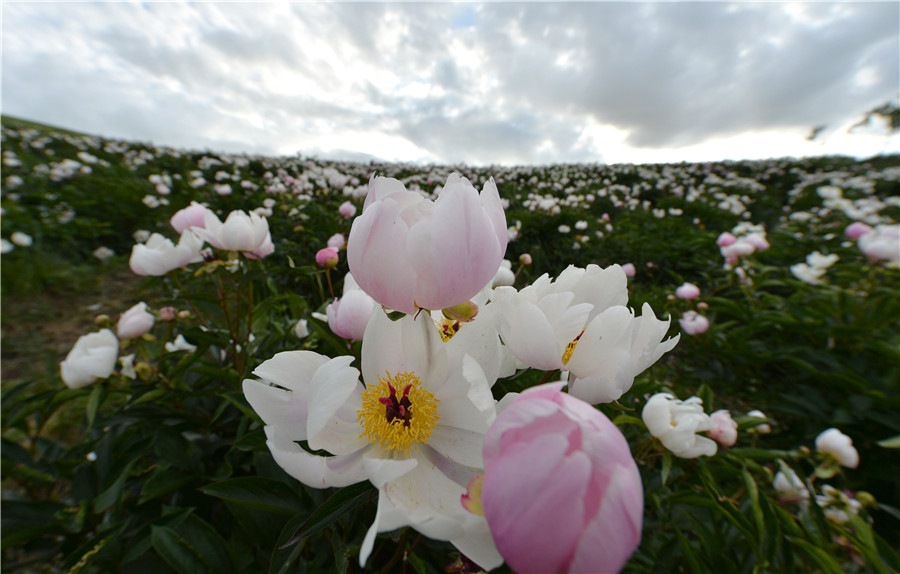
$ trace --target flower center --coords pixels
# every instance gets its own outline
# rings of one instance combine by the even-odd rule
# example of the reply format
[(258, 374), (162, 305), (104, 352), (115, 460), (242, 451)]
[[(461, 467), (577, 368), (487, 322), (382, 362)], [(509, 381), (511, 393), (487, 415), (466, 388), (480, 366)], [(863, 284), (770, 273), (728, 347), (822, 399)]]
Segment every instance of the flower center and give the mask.
[(369, 386), (362, 394), (362, 406), (356, 416), (363, 429), (361, 436), (366, 438), (371, 444), (379, 445), (386, 450), (407, 456), (411, 448), (417, 448), (420, 443), (426, 444), (439, 419), (437, 412), (437, 400), (432, 393), (422, 388), (421, 380), (411, 372), (398, 373), (392, 377), (386, 370), (386, 378), (378, 377), (378, 384)]
[(461, 325), (459, 321), (446, 318), (442, 318), (440, 323), (435, 323), (440, 333), (440, 336), (443, 342), (449, 341), (459, 330)]
[(571, 357), (574, 352), (581, 337), (584, 333), (584, 328), (575, 339), (568, 343), (561, 358), (561, 362), (565, 367), (571, 358)]

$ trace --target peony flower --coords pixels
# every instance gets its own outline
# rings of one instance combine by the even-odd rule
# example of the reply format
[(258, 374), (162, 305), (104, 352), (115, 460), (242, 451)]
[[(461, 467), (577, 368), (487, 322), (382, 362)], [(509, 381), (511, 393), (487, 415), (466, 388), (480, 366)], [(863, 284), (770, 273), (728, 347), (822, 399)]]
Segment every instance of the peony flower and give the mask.
[(687, 310), (679, 320), (679, 324), (684, 332), (689, 335), (696, 335), (704, 333), (709, 329), (710, 325), (708, 318), (692, 310)]
[(879, 225), (875, 227), (873, 231), (860, 236), (858, 240), (858, 246), (861, 251), (872, 260), (882, 260), (886, 261), (889, 267), (896, 267), (900, 266), (900, 224), (894, 225)]
[(182, 334), (178, 334), (174, 342), (165, 342), (165, 350), (170, 353), (175, 352), (182, 352), (193, 353), (197, 350), (196, 346), (189, 343)]
[(339, 254), (338, 249), (331, 247), (325, 247), (318, 251), (315, 256), (316, 263), (321, 267), (327, 269), (332, 269), (336, 267), (339, 261)]
[(25, 233), (20, 231), (16, 231), (11, 234), (10, 239), (15, 245), (22, 247), (27, 247), (33, 245), (33, 238), (29, 235)]
[[(431, 538), (447, 540), (483, 568), (490, 569), (503, 562), (490, 536), (486, 520), (465, 510), (459, 500), (471, 478), (483, 467), (481, 448), (484, 435), (496, 415), (489, 382), (477, 362), (463, 354), (447, 352), (428, 314), (392, 321), (381, 311), (374, 312), (363, 337), (361, 367), (365, 387), (359, 380), (359, 371), (350, 365), (354, 358), (346, 356), (331, 359), (310, 351), (282, 351), (253, 370), (261, 380), (244, 380), (243, 388), (246, 398), (265, 423), (268, 446), (276, 462), (289, 474), (309, 487), (322, 488), (344, 486), (368, 479), (379, 491), (377, 512), (360, 550), (360, 565), (364, 565), (373, 547), (376, 533), (408, 525)], [(306, 440), (310, 450), (325, 451), (330, 455), (315, 455), (296, 443)]]
[(151, 330), (155, 322), (155, 316), (148, 312), (148, 307), (146, 303), (140, 302), (129, 309), (120, 316), (117, 326), (117, 334), (120, 339), (134, 339), (140, 337)]
[(208, 210), (206, 207), (196, 202), (192, 201), (190, 205), (176, 212), (170, 220), (170, 223), (177, 233), (181, 234), (186, 230), (195, 227), (204, 228), (205, 215)]
[(6, 254), (14, 250), (15, 248), (14, 244), (7, 240), (8, 239), (2, 238), (4, 239), (0, 239), (0, 253)]
[(847, 238), (852, 239), (857, 239), (862, 236), (872, 231), (873, 229), (872, 227), (862, 222), (857, 221), (850, 225), (845, 229), (844, 234)]
[(725, 447), (733, 446), (736, 442), (738, 433), (738, 424), (733, 419), (729, 411), (725, 410), (719, 410), (711, 413), (710, 418), (714, 426), (706, 433), (712, 438), (721, 445)]
[(793, 469), (788, 469), (788, 474), (780, 471), (775, 475), (773, 482), (773, 487), (779, 494), (779, 499), (784, 500), (805, 501), (809, 499), (809, 492), (801, 478), (796, 473)]
[(634, 277), (636, 274), (636, 270), (635, 266), (631, 263), (624, 263), (621, 267), (627, 278), (628, 277)]
[(326, 308), (327, 323), (334, 333), (343, 338), (351, 340), (362, 340), (366, 327), (375, 305), (375, 301), (357, 285), (351, 274), (349, 273), (345, 276), (342, 296), (331, 303)]
[(372, 176), (362, 214), (353, 221), (347, 247), (350, 270), (361, 288), (386, 307), (414, 315), (419, 308), (442, 309), (468, 301), (490, 282), (496, 273), (507, 247), (506, 219), (496, 186), (491, 179), (479, 194), (468, 180), (454, 173), (450, 175), (434, 203), (417, 193), (406, 189), (399, 180)]
[(349, 201), (346, 201), (340, 205), (338, 209), (340, 215), (346, 219), (353, 218), (357, 211), (357, 209), (355, 205)]
[(838, 524), (844, 524), (849, 521), (849, 514), (857, 515), (862, 505), (858, 500), (827, 484), (822, 484), (822, 494), (814, 496), (817, 505), (821, 507), (826, 518)]
[(732, 234), (728, 232), (723, 232), (718, 236), (717, 240), (717, 244), (720, 248), (729, 246), (733, 244), (737, 241), (736, 237)]
[[(770, 425), (766, 423), (759, 423), (754, 427), (746, 430), (749, 432), (759, 434), (769, 434), (772, 430)], [(768, 417), (762, 411), (758, 410), (752, 410), (747, 413), (747, 416), (765, 419), (768, 420)]]
[(92, 253), (92, 255), (101, 261), (103, 261), (115, 255), (114, 251), (104, 246), (102, 246), (95, 249)]
[(83, 387), (99, 379), (107, 378), (114, 372), (119, 346), (118, 340), (111, 330), (103, 329), (97, 332), (81, 336), (65, 358), (60, 364), (61, 377), (68, 388), (77, 389)]
[(204, 214), (203, 228), (195, 226), (191, 228), (198, 236), (215, 248), (231, 251), (252, 252), (266, 248), (271, 239), (267, 220), (255, 213), (247, 213), (239, 210), (231, 211), (223, 224), (213, 211), (207, 210)]
[(675, 296), (680, 299), (685, 300), (691, 300), (696, 298), (700, 296), (700, 289), (695, 285), (691, 283), (685, 282), (675, 290)]
[(515, 275), (511, 269), (511, 263), (509, 260), (505, 259), (501, 261), (500, 266), (491, 282), (491, 287), (506, 286), (512, 286), (515, 282)]
[(346, 240), (343, 234), (338, 233), (331, 236), (328, 240), (326, 244), (329, 247), (339, 250), (345, 247), (346, 243)]
[(157, 233), (153, 233), (144, 244), (136, 244), (133, 248), (129, 263), (131, 270), (138, 275), (147, 276), (161, 276), (173, 270), (194, 262), (203, 261), (200, 252), (203, 242), (191, 231), (184, 231), (177, 246), (172, 243), (172, 241)]
[(642, 412), (642, 418), (651, 435), (659, 439), (665, 448), (681, 458), (695, 458), (702, 455), (711, 456), (717, 453), (717, 442), (696, 433), (712, 430), (714, 424), (709, 416), (703, 412), (702, 400), (696, 396), (684, 401), (678, 400), (668, 393), (658, 393), (649, 399)]
[(295, 325), (294, 330), (294, 334), (299, 339), (307, 338), (305, 337), (309, 336), (308, 321), (305, 319), (299, 319)]
[(663, 321), (657, 319), (649, 304), (644, 303), (641, 317), (635, 317), (634, 312), (623, 306), (610, 307), (592, 320), (580, 335), (567, 346), (562, 358), (565, 367), (569, 372), (569, 393), (591, 404), (605, 403), (617, 400), (631, 388), (635, 377), (653, 364), (665, 353), (673, 349), (680, 339), (680, 334), (663, 341), (670, 324), (670, 319)]
[(821, 269), (826, 269), (830, 267), (839, 260), (839, 256), (836, 254), (824, 255), (817, 251), (815, 251), (806, 256), (806, 263), (811, 267)]
[(835, 428), (831, 428), (819, 434), (815, 440), (816, 448), (818, 452), (833, 456), (841, 466), (856, 469), (859, 463), (859, 455), (852, 443), (852, 439)]
[(528, 389), (514, 399), (499, 415), (485, 436), (483, 451), (485, 471), (481, 489), (481, 505), (497, 548), (511, 568), (520, 573), (569, 572), (618, 572), (641, 541), (643, 494), (641, 477), (624, 436), (606, 416), (579, 399), (559, 392), (564, 383), (552, 383)]
[(806, 263), (798, 263), (790, 267), (791, 273), (798, 279), (810, 285), (816, 285), (821, 283), (820, 279), (826, 272), (826, 268), (815, 267), (811, 266)]

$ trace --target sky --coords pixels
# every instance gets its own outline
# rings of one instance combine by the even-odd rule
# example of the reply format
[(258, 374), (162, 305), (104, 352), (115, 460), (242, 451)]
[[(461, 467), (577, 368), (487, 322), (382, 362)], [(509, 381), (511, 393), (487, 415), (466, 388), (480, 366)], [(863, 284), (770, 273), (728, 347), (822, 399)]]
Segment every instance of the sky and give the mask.
[[(332, 3), (2, 2), (2, 113), (91, 134), (190, 149), (343, 159), (451, 164), (648, 163), (842, 154), (863, 157), (900, 150), (900, 137), (874, 127), (846, 132), (865, 112), (900, 96), (900, 3), (672, 2)], [(817, 125), (826, 127), (814, 141), (806, 139)]]

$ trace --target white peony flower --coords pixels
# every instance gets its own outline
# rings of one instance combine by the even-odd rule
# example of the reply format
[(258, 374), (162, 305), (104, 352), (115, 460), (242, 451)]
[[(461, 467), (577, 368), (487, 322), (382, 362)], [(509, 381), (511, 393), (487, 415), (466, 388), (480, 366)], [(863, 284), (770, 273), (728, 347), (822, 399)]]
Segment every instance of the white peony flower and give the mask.
[(60, 365), (61, 376), (65, 384), (70, 388), (75, 389), (83, 387), (99, 379), (109, 377), (113, 372), (118, 354), (119, 346), (118, 340), (110, 329), (102, 329), (101, 331), (81, 336)]
[[(377, 533), (407, 525), (432, 538), (447, 540), (485, 569), (496, 567), (503, 561), (492, 542), (484, 517), (467, 512), (459, 501), (469, 481), (483, 466), (481, 448), (484, 434), (496, 415), (489, 382), (475, 359), (446, 351), (429, 315), (407, 316), (394, 323), (381, 311), (374, 313), (363, 338), (362, 365), (363, 385), (349, 355), (332, 359), (309, 351), (281, 352), (253, 371), (261, 380), (244, 380), (244, 395), (266, 424), (267, 444), (277, 463), (296, 479), (313, 488), (344, 486), (368, 479), (380, 490), (377, 513), (360, 550), (360, 565), (365, 564)], [(297, 443), (306, 440), (310, 449), (327, 451), (331, 456), (313, 455)]]
[(852, 439), (835, 428), (831, 428), (819, 434), (815, 440), (816, 449), (820, 452), (832, 455), (838, 462), (842, 466), (850, 468), (857, 468), (859, 461), (859, 456), (857, 451), (852, 444)]
[(680, 458), (695, 458), (702, 455), (711, 456), (717, 453), (717, 443), (696, 433), (712, 430), (715, 425), (708, 415), (704, 413), (701, 398), (693, 397), (685, 401), (678, 400), (668, 393), (658, 393), (649, 399), (642, 412), (642, 418), (650, 433), (661, 441), (664, 447)]
[(196, 346), (189, 343), (182, 334), (179, 334), (173, 342), (165, 342), (165, 348), (167, 352), (177, 352), (181, 351), (189, 353), (193, 353), (197, 350)]
[(181, 235), (178, 245), (174, 245), (172, 241), (157, 233), (153, 233), (144, 244), (136, 244), (133, 248), (129, 263), (131, 270), (138, 275), (147, 276), (161, 276), (173, 270), (191, 263), (202, 261), (202, 257), (200, 253), (203, 243), (201, 239), (191, 231), (185, 231)]

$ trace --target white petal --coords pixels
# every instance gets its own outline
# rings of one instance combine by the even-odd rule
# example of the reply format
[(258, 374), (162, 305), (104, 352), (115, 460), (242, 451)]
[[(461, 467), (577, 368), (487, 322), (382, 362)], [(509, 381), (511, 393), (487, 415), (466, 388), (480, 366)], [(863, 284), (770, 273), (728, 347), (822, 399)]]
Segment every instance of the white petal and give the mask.
[(327, 457), (311, 454), (295, 443), (291, 437), (280, 432), (280, 427), (268, 425), (264, 428), (268, 439), (267, 445), (277, 464), (290, 475), (304, 484), (314, 488), (343, 487), (366, 479), (367, 475), (363, 463), (365, 450), (350, 454), (336, 457)]
[(311, 406), (307, 425), (310, 449), (325, 450), (336, 455), (350, 453), (362, 448), (367, 444), (367, 440), (361, 436), (361, 428), (356, 419), (356, 415), (361, 407), (360, 395), (363, 389), (358, 379), (359, 371), (349, 366), (354, 358), (346, 356), (333, 359), (317, 370), (310, 384), (309, 402)]
[(407, 458), (399, 459), (385, 458), (385, 454), (378, 449), (371, 448), (363, 458), (363, 464), (370, 481), (379, 489), (388, 482), (396, 480), (400, 477), (410, 472), (417, 466), (418, 462), (417, 458)]

